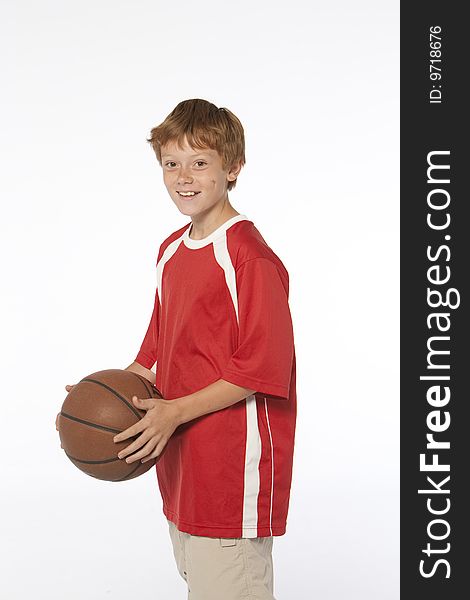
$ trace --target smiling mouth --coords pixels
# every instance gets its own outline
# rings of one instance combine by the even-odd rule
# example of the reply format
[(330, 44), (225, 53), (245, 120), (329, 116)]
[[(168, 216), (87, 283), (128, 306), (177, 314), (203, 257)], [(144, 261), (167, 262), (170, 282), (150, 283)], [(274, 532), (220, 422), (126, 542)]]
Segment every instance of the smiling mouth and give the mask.
[(188, 193), (183, 193), (178, 190), (177, 189), (177, 193), (182, 197), (187, 198), (193, 197), (201, 192), (196, 192), (188, 191)]

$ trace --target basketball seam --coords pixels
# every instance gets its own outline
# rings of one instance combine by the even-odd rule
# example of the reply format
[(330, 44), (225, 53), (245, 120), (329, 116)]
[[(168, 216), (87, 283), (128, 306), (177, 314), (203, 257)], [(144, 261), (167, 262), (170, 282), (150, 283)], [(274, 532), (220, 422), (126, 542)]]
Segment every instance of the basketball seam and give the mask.
[(142, 418), (142, 413), (137, 410), (133, 405), (128, 402), (126, 398), (122, 396), (111, 387), (101, 382), (94, 380), (95, 379), (84, 378), (78, 383), (85, 382), (91, 382), (101, 386), (105, 388), (112, 393), (124, 403), (137, 417)]
[[(149, 393), (149, 397), (153, 398), (152, 387), (149, 381), (144, 377), (132, 371), (129, 371), (134, 375), (139, 378), (144, 385), (148, 393)], [(158, 393), (163, 397), (162, 393), (155, 387), (157, 386), (153, 386)]]
[(98, 429), (115, 433), (120, 433), (123, 431), (122, 430), (92, 423), (92, 422), (84, 420), (74, 416), (61, 411), (61, 416), (65, 416), (64, 417)]
[[(137, 470), (143, 466), (140, 462), (131, 471), (122, 477), (118, 479), (109, 480), (107, 481), (114, 482), (119, 482), (124, 481), (131, 478)], [(67, 457), (72, 461), (76, 461), (81, 463), (90, 464), (99, 464), (98, 461), (86, 461), (78, 459), (66, 453)], [(121, 459), (107, 459), (109, 460), (99, 461), (101, 463), (108, 463), (113, 462)], [(91, 476), (100, 479), (95, 475), (89, 473), (87, 474)]]
[(152, 393), (148, 386), (147, 387), (147, 383), (149, 383), (144, 377), (139, 375), (135, 373), (132, 373), (140, 379), (143, 384), (149, 395), (149, 397), (152, 397)]
[(69, 453), (65, 452), (65, 453), (70, 460), (72, 460), (85, 464), (102, 464), (120, 461), (121, 459), (117, 457), (115, 457), (108, 459), (103, 459), (98, 461), (81, 459), (69, 454)]

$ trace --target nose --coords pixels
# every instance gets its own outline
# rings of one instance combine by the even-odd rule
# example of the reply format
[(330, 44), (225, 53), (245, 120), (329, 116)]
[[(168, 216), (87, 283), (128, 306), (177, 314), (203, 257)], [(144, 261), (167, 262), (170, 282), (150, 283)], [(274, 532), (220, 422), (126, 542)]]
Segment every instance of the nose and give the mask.
[(180, 185), (184, 183), (185, 182), (191, 183), (193, 179), (191, 175), (187, 169), (182, 168), (179, 172), (178, 175), (178, 184)]

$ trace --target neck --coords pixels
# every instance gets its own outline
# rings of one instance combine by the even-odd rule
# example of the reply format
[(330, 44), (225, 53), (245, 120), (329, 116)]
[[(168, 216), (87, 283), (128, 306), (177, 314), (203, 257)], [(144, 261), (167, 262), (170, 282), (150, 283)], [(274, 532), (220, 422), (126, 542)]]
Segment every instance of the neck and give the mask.
[(228, 199), (221, 206), (217, 205), (209, 212), (191, 217), (192, 223), (190, 227), (189, 237), (194, 240), (203, 239), (209, 235), (229, 219), (239, 214), (231, 205)]

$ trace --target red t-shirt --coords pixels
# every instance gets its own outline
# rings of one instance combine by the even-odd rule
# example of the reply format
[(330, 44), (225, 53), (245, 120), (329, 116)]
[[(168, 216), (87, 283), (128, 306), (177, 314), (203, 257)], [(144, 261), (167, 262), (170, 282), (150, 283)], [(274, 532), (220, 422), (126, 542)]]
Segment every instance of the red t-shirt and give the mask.
[(288, 274), (282, 262), (266, 243), (253, 223), (243, 215), (236, 215), (228, 220), (206, 238), (195, 241), (188, 236), (191, 222), (170, 235), (160, 246), (157, 262), (157, 283), (153, 313), (143, 342), (135, 360), (149, 370), (156, 363), (156, 386), (167, 400), (191, 394), (220, 379), (255, 390), (254, 394), (226, 408), (199, 417), (178, 427), (169, 440), (156, 468), (165, 516), (181, 531), (200, 536), (253, 538), (285, 534), (291, 486), (296, 417), (296, 365), (292, 323), (288, 300)]

